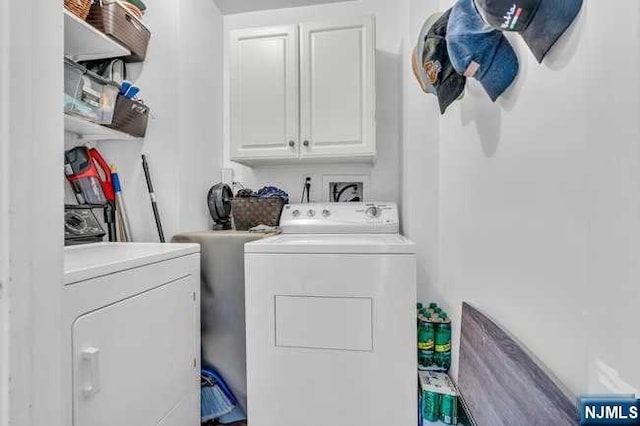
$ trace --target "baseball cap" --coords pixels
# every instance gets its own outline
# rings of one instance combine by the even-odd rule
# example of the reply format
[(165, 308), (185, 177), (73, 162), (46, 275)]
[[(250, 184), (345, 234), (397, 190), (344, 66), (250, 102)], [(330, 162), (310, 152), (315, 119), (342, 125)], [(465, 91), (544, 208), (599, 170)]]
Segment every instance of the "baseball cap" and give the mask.
[(421, 30), (418, 42), (412, 54), (412, 66), (414, 74), (424, 92), (436, 95), (438, 99), (442, 115), (450, 105), (463, 94), (466, 83), (466, 78), (458, 73), (451, 63), (448, 54), (446, 38), (447, 29), (451, 8), (445, 12), (432, 15), (427, 20)]
[(453, 65), (458, 72), (468, 77), (475, 77), (480, 83), (494, 103), (500, 95), (511, 85), (517, 75), (519, 68), (518, 59), (509, 42), (500, 31), (496, 30), (486, 23), (478, 13), (472, 0), (459, 0), (453, 8), (450, 17), (447, 32), (447, 41), (449, 56)]
[(480, 14), (487, 23), (493, 27), (505, 31), (518, 32), (529, 47), (540, 64), (548, 52), (576, 18), (582, 6), (583, 0), (474, 0)]

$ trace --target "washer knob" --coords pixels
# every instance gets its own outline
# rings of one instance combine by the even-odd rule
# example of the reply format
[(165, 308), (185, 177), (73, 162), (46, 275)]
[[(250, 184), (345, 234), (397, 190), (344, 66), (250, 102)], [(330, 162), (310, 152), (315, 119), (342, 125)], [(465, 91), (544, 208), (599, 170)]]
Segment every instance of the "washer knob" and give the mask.
[(326, 209), (325, 208), (322, 212), (322, 216), (325, 217), (329, 217), (331, 214), (330, 210)]
[(380, 216), (381, 212), (381, 211), (378, 207), (374, 206), (371, 206), (366, 209), (365, 214), (369, 217), (375, 218)]
[(300, 211), (297, 209), (296, 209), (292, 211), (292, 215), (293, 217), (297, 217), (300, 216)]
[(315, 217), (316, 213), (315, 210), (311, 209), (309, 211), (308, 209), (307, 216), (310, 217)]

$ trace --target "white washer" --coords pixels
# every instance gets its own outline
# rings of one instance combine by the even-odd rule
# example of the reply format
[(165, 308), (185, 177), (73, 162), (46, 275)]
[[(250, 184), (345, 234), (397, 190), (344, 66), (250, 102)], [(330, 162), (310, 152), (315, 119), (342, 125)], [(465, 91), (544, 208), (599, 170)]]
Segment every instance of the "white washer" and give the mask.
[(281, 217), (282, 235), (247, 244), (245, 248), (248, 395), (249, 423), (253, 426), (413, 426), (417, 424), (416, 381), (416, 266), (413, 243), (400, 235), (397, 206), (392, 203), (366, 204), (307, 204), (286, 206)]

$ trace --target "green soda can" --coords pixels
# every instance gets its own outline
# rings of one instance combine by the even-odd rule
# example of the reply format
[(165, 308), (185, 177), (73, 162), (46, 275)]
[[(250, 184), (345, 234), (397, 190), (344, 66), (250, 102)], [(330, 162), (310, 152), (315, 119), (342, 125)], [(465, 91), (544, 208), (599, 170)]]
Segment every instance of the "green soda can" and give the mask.
[(435, 363), (445, 371), (448, 371), (451, 365), (451, 322), (445, 319), (445, 321), (437, 325), (435, 332)]
[(427, 391), (423, 393), (423, 401), (422, 405), (423, 413), (423, 419), (429, 422), (435, 422), (440, 419), (441, 409), (441, 395), (434, 392)]
[(440, 402), (439, 420), (448, 425), (457, 425), (457, 396), (445, 395), (441, 395)]

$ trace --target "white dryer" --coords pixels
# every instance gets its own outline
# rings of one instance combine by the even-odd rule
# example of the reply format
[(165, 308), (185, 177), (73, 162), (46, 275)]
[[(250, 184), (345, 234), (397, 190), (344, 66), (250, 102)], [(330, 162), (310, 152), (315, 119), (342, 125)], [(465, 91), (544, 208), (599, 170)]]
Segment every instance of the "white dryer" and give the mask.
[(65, 248), (65, 284), (63, 292), (63, 370), (64, 426), (187, 426), (200, 424), (200, 257), (198, 244), (100, 243)]
[(391, 203), (365, 204), (306, 204), (285, 206), (281, 219), (283, 234), (245, 245), (247, 350), (248, 394), (248, 415), (251, 426), (390, 426), (413, 426), (417, 423), (416, 382), (416, 266), (413, 243), (400, 235), (397, 205)]

